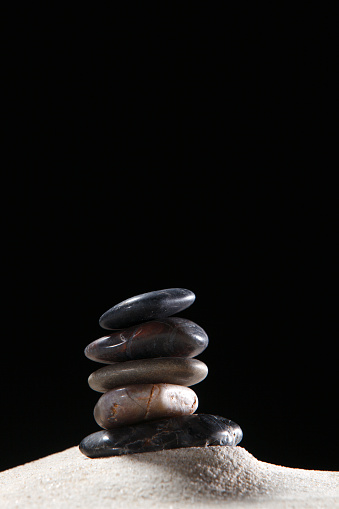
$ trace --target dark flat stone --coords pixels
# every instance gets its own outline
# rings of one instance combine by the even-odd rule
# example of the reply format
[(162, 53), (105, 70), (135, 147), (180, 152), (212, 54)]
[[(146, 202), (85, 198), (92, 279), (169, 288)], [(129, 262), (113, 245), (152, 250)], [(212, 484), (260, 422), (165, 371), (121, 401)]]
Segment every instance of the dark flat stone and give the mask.
[(137, 359), (161, 357), (195, 357), (205, 350), (208, 345), (208, 337), (206, 333), (200, 326), (189, 320), (177, 317), (173, 317), (143, 323), (114, 333), (108, 336), (97, 339), (86, 347), (85, 352), (86, 357), (97, 362), (108, 363)]
[(99, 323), (102, 328), (109, 329), (122, 329), (143, 322), (167, 317), (179, 312), (189, 307), (195, 301), (195, 294), (190, 290), (178, 288), (170, 288), (146, 293), (135, 296), (117, 304), (104, 313), (99, 319)]
[(92, 373), (88, 379), (89, 386), (96, 391), (104, 393), (116, 387), (134, 384), (167, 383), (188, 386), (194, 385), (200, 382), (207, 376), (208, 370), (207, 365), (198, 359), (171, 357), (162, 357), (127, 361), (106, 365)]
[(94, 433), (83, 439), (79, 446), (81, 452), (90, 458), (113, 456), (187, 447), (203, 447), (212, 445), (235, 446), (242, 440), (242, 430), (236, 423), (223, 417), (206, 414), (195, 414), (188, 416), (184, 416), (141, 423), (112, 430), (105, 430)]

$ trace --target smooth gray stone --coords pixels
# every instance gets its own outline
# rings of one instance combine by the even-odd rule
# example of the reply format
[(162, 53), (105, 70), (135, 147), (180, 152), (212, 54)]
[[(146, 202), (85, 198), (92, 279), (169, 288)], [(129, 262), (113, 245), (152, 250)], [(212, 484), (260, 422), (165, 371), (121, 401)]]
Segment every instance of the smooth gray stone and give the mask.
[(161, 384), (137, 384), (120, 387), (111, 390), (102, 395), (98, 401), (94, 409), (94, 417), (98, 425), (103, 428), (109, 429), (145, 421), (183, 415), (189, 415), (194, 413), (198, 406), (198, 400), (197, 396), (193, 390), (187, 387), (171, 384), (159, 383)]
[(134, 384), (165, 383), (187, 386), (191, 386), (200, 382), (207, 376), (208, 370), (206, 364), (199, 360), (187, 358), (165, 357), (167, 358), (155, 358), (135, 360), (112, 364), (102, 367), (91, 374), (88, 379), (88, 384), (93, 390), (104, 393), (116, 387)]
[(104, 313), (99, 319), (99, 323), (102, 328), (109, 329), (120, 329), (124, 328), (147, 321), (167, 317), (179, 312), (189, 307), (195, 301), (195, 294), (190, 290), (179, 288), (171, 288), (145, 293), (132, 297), (117, 304)]
[(171, 317), (143, 323), (111, 334), (98, 339), (89, 344), (85, 350), (85, 356), (92, 360), (103, 363), (110, 363), (137, 359), (161, 357), (194, 357), (203, 352), (208, 345), (208, 337), (205, 331), (195, 323), (187, 319), (176, 317)]

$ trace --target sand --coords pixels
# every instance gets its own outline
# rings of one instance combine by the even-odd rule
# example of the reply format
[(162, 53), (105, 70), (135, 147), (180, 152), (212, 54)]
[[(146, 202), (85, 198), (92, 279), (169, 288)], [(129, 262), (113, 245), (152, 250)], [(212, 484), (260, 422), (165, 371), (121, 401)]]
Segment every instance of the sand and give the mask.
[(2, 509), (19, 507), (23, 508), (66, 509), (144, 508), (163, 507), (169, 509), (193, 507), (226, 507), (232, 509), (281, 508), (339, 508), (339, 472), (317, 471), (287, 468), (259, 461), (242, 447), (216, 447), (180, 449), (100, 459), (89, 459), (82, 455), (77, 446), (72, 448), (8, 470), (0, 473), (0, 505)]

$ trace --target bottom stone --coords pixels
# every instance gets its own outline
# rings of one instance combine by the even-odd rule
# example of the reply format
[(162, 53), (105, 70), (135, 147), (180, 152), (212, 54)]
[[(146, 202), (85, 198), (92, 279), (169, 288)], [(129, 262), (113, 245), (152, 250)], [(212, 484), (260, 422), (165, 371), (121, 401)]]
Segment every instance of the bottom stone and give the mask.
[(206, 414), (196, 414), (192, 415), (152, 421), (144, 422), (111, 430), (103, 430), (92, 434), (83, 439), (79, 446), (81, 452), (90, 458), (113, 456), (187, 447), (202, 447), (211, 445), (234, 446), (240, 443), (243, 434), (239, 425), (232, 421), (223, 417)]

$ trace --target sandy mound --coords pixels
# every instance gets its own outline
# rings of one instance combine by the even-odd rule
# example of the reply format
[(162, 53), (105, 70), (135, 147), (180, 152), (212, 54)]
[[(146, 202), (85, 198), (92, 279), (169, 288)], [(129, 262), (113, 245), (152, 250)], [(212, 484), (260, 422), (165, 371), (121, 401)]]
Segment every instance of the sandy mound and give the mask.
[(0, 508), (82, 508), (101, 509), (127, 507), (168, 507), (177, 508), (195, 505), (199, 507), (224, 507), (226, 502), (229, 508), (291, 508), (339, 508), (339, 473), (286, 468), (258, 461), (242, 447), (213, 447), (180, 449), (101, 459), (89, 459), (82, 455), (76, 447), (0, 473)]

